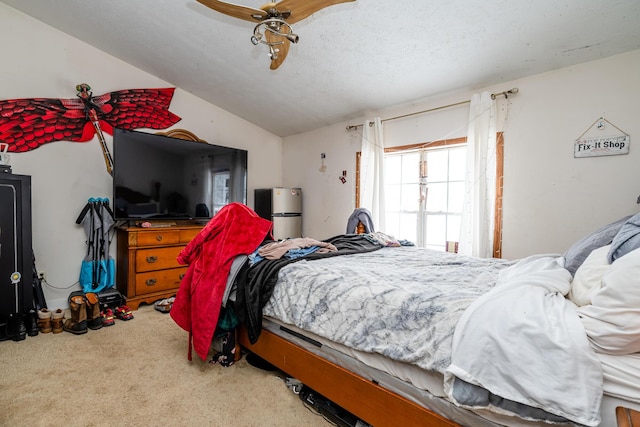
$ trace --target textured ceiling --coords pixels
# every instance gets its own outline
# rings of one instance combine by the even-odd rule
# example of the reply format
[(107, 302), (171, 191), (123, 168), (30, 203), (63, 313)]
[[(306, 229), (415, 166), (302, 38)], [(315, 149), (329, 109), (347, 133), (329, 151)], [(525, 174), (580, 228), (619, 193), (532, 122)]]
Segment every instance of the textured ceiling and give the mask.
[[(366, 112), (459, 89), (475, 89), (640, 48), (640, 0), (462, 0), (440, 1), (416, 0), (360, 0), (328, 7), (293, 26), (301, 41), (293, 46), (280, 69), (270, 71), (266, 45), (254, 46), (250, 41), (254, 24), (214, 12), (194, 0), (120, 0), (97, 1), (77, 0), (0, 0), (6, 4), (280, 136), (285, 137), (361, 116)], [(236, 0), (246, 6), (259, 8), (264, 1)]]

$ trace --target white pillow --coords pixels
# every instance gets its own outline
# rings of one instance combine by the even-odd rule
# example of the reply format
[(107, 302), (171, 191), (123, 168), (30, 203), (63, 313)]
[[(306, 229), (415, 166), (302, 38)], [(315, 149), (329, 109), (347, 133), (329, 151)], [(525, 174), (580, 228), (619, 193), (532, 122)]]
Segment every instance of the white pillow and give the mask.
[(601, 279), (609, 268), (608, 255), (611, 245), (607, 245), (594, 250), (590, 253), (581, 266), (577, 269), (571, 284), (571, 289), (568, 296), (571, 301), (580, 306), (591, 304), (591, 294), (601, 288)]
[(577, 308), (579, 313), (587, 334), (593, 346), (598, 352), (612, 354), (630, 354), (640, 352), (640, 247), (624, 255), (613, 262), (603, 277), (602, 282), (603, 287), (591, 295), (592, 304)]

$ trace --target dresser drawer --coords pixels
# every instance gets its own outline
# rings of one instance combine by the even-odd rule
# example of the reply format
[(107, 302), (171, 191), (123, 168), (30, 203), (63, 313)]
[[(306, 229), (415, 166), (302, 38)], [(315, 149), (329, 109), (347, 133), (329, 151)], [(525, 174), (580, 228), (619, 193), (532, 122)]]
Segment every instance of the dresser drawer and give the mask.
[(154, 292), (172, 289), (177, 289), (180, 285), (182, 278), (187, 270), (187, 266), (184, 267), (168, 269), (136, 274), (135, 287), (136, 291), (136, 295), (141, 295)]
[(136, 273), (172, 268), (181, 266), (176, 259), (184, 246), (175, 246), (171, 247), (156, 248), (140, 249), (136, 252)]
[(137, 242), (137, 246), (148, 246), (169, 245), (181, 243), (180, 234), (182, 233), (178, 230), (154, 230), (152, 231), (138, 232), (136, 238)]
[(180, 243), (188, 243), (202, 230), (199, 228), (190, 228), (192, 229), (188, 229), (180, 230)]

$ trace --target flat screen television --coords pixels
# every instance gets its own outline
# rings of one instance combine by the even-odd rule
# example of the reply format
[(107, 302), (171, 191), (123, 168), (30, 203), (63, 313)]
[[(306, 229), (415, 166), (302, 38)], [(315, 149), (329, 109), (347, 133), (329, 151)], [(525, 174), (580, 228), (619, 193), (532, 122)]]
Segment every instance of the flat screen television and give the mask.
[(162, 135), (115, 128), (113, 135), (113, 208), (116, 220), (138, 220), (151, 219), (174, 220), (207, 220), (226, 204), (233, 202), (247, 203), (247, 168), (248, 154), (246, 150), (175, 138)]

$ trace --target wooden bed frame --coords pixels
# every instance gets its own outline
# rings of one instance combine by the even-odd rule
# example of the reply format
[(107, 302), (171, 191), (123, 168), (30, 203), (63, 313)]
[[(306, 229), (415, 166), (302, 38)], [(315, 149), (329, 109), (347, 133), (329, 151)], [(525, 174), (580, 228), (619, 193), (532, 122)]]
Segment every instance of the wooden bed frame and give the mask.
[(269, 331), (263, 329), (257, 342), (252, 345), (249, 340), (246, 329), (240, 325), (237, 331), (237, 343), (249, 351), (257, 355), (343, 408), (373, 426), (399, 425), (423, 425), (433, 427), (454, 427), (459, 425), (404, 398), (372, 382), (316, 355)]

